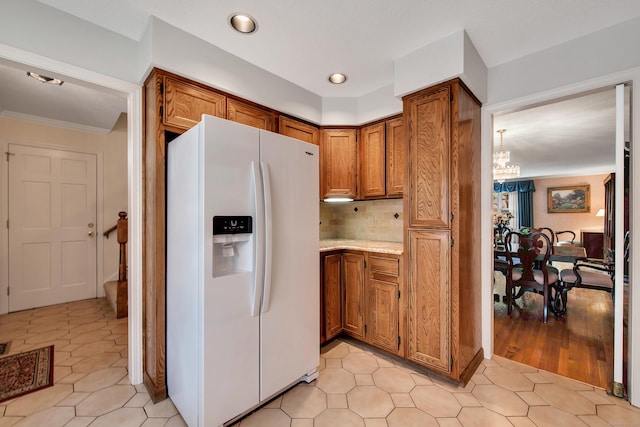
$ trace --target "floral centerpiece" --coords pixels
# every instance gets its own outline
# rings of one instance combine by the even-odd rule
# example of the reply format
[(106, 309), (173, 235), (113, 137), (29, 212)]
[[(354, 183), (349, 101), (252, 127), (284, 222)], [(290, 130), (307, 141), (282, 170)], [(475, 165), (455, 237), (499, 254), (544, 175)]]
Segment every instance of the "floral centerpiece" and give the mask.
[(497, 234), (496, 245), (500, 247), (504, 246), (504, 239), (505, 230), (510, 224), (511, 219), (513, 218), (513, 214), (509, 211), (504, 210), (500, 212), (494, 213), (493, 218), (494, 229), (496, 234)]

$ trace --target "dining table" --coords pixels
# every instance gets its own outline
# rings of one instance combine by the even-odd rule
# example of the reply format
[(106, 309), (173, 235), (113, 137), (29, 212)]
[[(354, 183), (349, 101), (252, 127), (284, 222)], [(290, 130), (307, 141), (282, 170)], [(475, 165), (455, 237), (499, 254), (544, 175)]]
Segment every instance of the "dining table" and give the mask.
[[(553, 262), (554, 261), (571, 263), (575, 264), (578, 260), (582, 260), (587, 258), (585, 247), (574, 245), (561, 245), (559, 246), (553, 246), (549, 261)], [(506, 260), (507, 251), (506, 247), (496, 247), (494, 250), (494, 260), (499, 259)], [(513, 256), (517, 257), (518, 244), (512, 244), (510, 252)], [(540, 259), (542, 259), (544, 255), (539, 255)]]

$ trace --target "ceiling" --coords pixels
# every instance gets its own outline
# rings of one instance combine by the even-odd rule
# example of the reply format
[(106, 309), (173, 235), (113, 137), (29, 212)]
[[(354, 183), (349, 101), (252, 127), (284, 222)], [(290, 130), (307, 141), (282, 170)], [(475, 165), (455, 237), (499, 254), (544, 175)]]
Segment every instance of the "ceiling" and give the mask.
[[(324, 0), (275, 0), (267, 1), (245, 0), (180, 0), (38, 0), (46, 4), (137, 41), (141, 39), (151, 15), (200, 38), (255, 65), (323, 97), (358, 97), (393, 83), (394, 61), (424, 46), (464, 29), (489, 68), (633, 18), (640, 15), (640, 1), (634, 0)], [(258, 21), (258, 31), (249, 35), (234, 32), (227, 21), (233, 12), (246, 12)], [(328, 74), (344, 72), (349, 78), (345, 84), (336, 86), (327, 81)]]
[[(510, 152), (510, 165), (520, 165), (520, 178), (555, 177), (601, 174), (615, 171), (615, 88), (607, 88), (601, 91), (512, 112), (496, 115), (493, 120), (493, 130), (506, 129), (503, 135), (503, 149)], [(629, 117), (630, 88), (626, 87), (625, 117)], [(625, 141), (629, 141), (629, 120), (625, 120)], [(499, 149), (500, 135), (496, 133), (494, 139), (494, 151)]]
[[(127, 100), (121, 95), (113, 94), (82, 82), (69, 81), (63, 76), (55, 76), (45, 70), (39, 70), (11, 62), (0, 62), (0, 117), (4, 117), (61, 127), (99, 134), (107, 134), (112, 130), (121, 113), (127, 113)], [(27, 71), (35, 72), (65, 80), (61, 86), (46, 84), (27, 76)]]
[[(348, 0), (274, 0), (267, 2), (248, 0), (220, 1), (182, 0), (179, 5), (173, 0), (38, 0), (43, 3), (138, 41), (152, 15), (289, 81), (323, 97), (358, 97), (393, 83), (393, 63), (413, 51), (462, 29), (466, 31), (488, 68), (616, 24), (640, 15), (640, 0), (452, 0)], [(611, 167), (613, 152), (613, 90), (603, 93), (527, 110), (500, 115), (495, 118), (494, 129), (507, 128), (504, 138), (505, 148), (511, 151), (512, 163), (519, 163), (523, 177), (593, 173)], [(26, 68), (18, 64), (0, 64), (0, 116), (52, 120), (62, 126), (77, 124), (97, 133), (110, 130), (121, 112), (126, 111), (126, 100), (108, 93), (98, 92), (80, 82), (67, 81), (62, 87), (51, 87), (26, 77)], [(227, 23), (229, 16), (238, 11), (246, 12), (258, 20), (258, 30), (253, 35), (235, 33)], [(345, 72), (349, 78), (343, 86), (330, 84), (326, 77), (333, 72)], [(579, 160), (570, 166), (568, 158)]]

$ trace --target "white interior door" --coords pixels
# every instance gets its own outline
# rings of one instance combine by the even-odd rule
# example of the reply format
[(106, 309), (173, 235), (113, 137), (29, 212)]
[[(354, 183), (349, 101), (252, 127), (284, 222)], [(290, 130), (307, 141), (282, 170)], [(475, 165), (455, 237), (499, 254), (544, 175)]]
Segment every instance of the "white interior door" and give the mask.
[(9, 183), (9, 312), (95, 297), (96, 296), (96, 155), (10, 144)]

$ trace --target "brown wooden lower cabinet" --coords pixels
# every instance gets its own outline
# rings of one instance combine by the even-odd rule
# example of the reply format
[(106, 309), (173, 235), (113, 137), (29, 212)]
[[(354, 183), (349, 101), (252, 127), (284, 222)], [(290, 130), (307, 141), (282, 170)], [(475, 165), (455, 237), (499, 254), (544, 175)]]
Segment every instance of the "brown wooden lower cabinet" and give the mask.
[(349, 335), (361, 339), (365, 339), (365, 326), (364, 322), (365, 312), (364, 296), (365, 290), (365, 282), (364, 278), (365, 264), (365, 258), (364, 254), (348, 253), (342, 254), (342, 262), (343, 318), (343, 331)]
[(366, 311), (368, 315), (367, 330), (369, 342), (374, 345), (394, 353), (398, 352), (400, 347), (399, 330), (399, 323), (400, 315), (399, 308), (400, 292), (399, 288), (400, 268), (400, 257), (369, 253), (369, 278), (367, 292), (367, 307)]
[(322, 276), (323, 278), (322, 283), (323, 287), (322, 291), (324, 307), (321, 311), (323, 314), (324, 320), (323, 325), (325, 330), (321, 334), (324, 338), (323, 342), (331, 339), (340, 334), (342, 330), (342, 321), (341, 268), (342, 254), (338, 253), (323, 255), (321, 259)]
[(324, 328), (321, 332), (321, 344), (343, 333), (350, 336), (395, 354), (399, 354), (400, 346), (399, 332), (400, 328), (399, 290), (400, 284), (400, 256), (394, 255), (348, 251), (321, 253), (323, 307), (321, 307), (324, 321)]
[(451, 295), (449, 275), (449, 252), (450, 232), (446, 230), (409, 230), (410, 246), (410, 270), (409, 285), (410, 289), (408, 321), (409, 329), (407, 359), (442, 372), (450, 372), (452, 367), (451, 358), (450, 337), (449, 333), (451, 320), (450, 303)]

